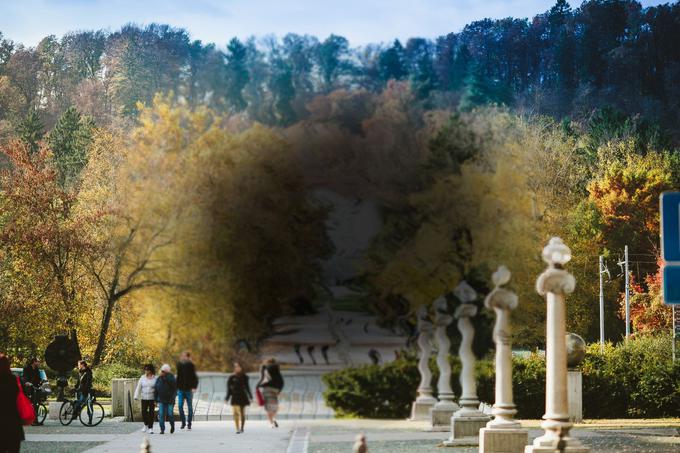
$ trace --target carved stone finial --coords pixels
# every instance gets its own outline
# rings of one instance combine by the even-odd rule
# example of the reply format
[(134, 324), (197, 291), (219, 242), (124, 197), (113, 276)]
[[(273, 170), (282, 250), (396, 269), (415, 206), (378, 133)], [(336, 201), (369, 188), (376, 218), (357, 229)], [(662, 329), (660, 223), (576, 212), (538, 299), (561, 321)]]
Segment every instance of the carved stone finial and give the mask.
[(445, 313), (448, 311), (447, 306), (448, 308), (447, 302), (444, 296), (439, 296), (433, 303), (433, 307), (436, 312), (441, 313)]
[(453, 292), (456, 297), (464, 304), (474, 301), (477, 297), (477, 293), (467, 282), (463, 280), (456, 287)]
[(145, 437), (141, 445), (140, 446), (140, 453), (149, 453), (151, 452), (151, 448), (150, 443), (148, 439), (148, 437)]
[(498, 308), (504, 310), (514, 310), (518, 304), (518, 298), (516, 294), (502, 287), (510, 281), (511, 273), (507, 267), (502, 264), (492, 275), (492, 280), (495, 286), (495, 288), (486, 296), (484, 303), (486, 308), (491, 309)]
[(542, 257), (544, 261), (552, 267), (560, 267), (562, 266), (571, 260), (571, 252), (568, 246), (567, 247), (559, 237), (552, 237), (547, 245), (542, 252)]
[(508, 283), (511, 277), (511, 273), (505, 265), (501, 265), (492, 275), (492, 282), (494, 283), (495, 287), (499, 287)]

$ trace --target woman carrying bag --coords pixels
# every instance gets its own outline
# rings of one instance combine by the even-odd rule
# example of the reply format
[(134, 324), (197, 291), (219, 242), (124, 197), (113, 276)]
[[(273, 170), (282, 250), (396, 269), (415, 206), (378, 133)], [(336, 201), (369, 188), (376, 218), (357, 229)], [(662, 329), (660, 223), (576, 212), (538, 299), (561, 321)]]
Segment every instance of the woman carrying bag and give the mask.
[(21, 447), (21, 443), (24, 439), (24, 433), (22, 425), (29, 425), (33, 422), (34, 416), (33, 408), (29, 400), (23, 393), (19, 379), (12, 374), (9, 359), (4, 354), (0, 354), (0, 453), (12, 453), (19, 452)]
[(246, 414), (246, 407), (249, 405), (252, 398), (248, 382), (248, 377), (239, 363), (235, 361), (234, 366), (234, 371), (227, 381), (227, 392), (225, 400), (230, 403), (233, 409), (233, 415), (237, 434), (243, 433), (244, 429)]
[(279, 367), (274, 358), (269, 358), (262, 364), (260, 372), (260, 380), (257, 385), (259, 391), (260, 389), (264, 400), (264, 405), (267, 416), (272, 428), (278, 428), (278, 424), (275, 418), (278, 411), (278, 397), (284, 385), (284, 381)]

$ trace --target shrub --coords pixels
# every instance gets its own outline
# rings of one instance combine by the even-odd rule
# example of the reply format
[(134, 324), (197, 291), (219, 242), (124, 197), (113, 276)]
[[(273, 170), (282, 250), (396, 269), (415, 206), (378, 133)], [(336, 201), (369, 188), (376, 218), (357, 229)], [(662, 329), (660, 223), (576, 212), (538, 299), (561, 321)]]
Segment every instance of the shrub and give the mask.
[(141, 376), (142, 370), (138, 368), (131, 367), (127, 365), (119, 363), (112, 363), (99, 366), (93, 369), (93, 386), (96, 396), (110, 396), (111, 392), (111, 383), (113, 378), (137, 378)]
[[(322, 378), (327, 386), (324, 396), (326, 402), (340, 416), (375, 418), (405, 418), (409, 416), (412, 404), (417, 395), (417, 388), (420, 382), (416, 358), (409, 357), (382, 365), (370, 365), (348, 368), (327, 374)], [(494, 389), (493, 376), (493, 364), (489, 361), (479, 361), (477, 366), (478, 384), (478, 392), (480, 396), (492, 398)], [(452, 387), (455, 394), (460, 395), (459, 378), (461, 367), (458, 357), (453, 356), (449, 359), (452, 369)], [(436, 395), (436, 384), (438, 373), (434, 359), (429, 363), (433, 374), (433, 387)]]
[(602, 355), (597, 344), (590, 345), (582, 365), (584, 392), (584, 416), (591, 418), (616, 417), (656, 417), (680, 415), (680, 364), (673, 364), (671, 354), (671, 337), (667, 335), (660, 336), (642, 336), (616, 346), (608, 343)]
[(384, 365), (367, 365), (340, 370), (326, 375), (322, 378), (327, 386), (324, 397), (328, 405), (334, 409), (338, 415), (374, 418), (404, 418), (409, 415), (411, 405), (416, 395), (416, 391), (419, 381), (419, 374), (413, 360), (401, 359)]

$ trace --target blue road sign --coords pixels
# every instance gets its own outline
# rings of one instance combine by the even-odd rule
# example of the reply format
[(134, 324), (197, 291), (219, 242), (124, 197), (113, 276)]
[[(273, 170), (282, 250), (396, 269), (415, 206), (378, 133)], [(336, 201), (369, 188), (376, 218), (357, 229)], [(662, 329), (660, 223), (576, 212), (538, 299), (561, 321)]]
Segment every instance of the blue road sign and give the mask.
[(663, 296), (665, 304), (680, 304), (680, 192), (664, 192), (660, 198), (661, 232), (661, 240), (662, 256), (665, 262), (663, 270)]
[(680, 266), (676, 265), (665, 265), (663, 269), (663, 298), (665, 304), (680, 304)]
[(664, 192), (660, 198), (661, 230), (661, 238), (662, 256), (665, 262), (678, 262), (680, 265), (680, 192)]

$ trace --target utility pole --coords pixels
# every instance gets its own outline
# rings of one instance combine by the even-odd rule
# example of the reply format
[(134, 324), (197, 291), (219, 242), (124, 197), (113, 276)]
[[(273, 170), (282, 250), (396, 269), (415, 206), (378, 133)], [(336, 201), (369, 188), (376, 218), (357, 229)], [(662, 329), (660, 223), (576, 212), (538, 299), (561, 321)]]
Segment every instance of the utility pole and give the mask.
[(630, 335), (630, 301), (629, 278), (629, 266), (628, 247), (627, 244), (624, 248), (624, 261), (618, 263), (619, 266), (624, 265), (625, 285), (625, 335), (625, 339), (628, 340)]
[(628, 246), (626, 245), (624, 249), (625, 271), (625, 304), (626, 326), (626, 340), (628, 340), (630, 333), (630, 304), (629, 277), (629, 267)]
[(600, 338), (600, 349), (601, 353), (604, 353), (604, 305), (603, 282), (603, 273), (605, 273), (603, 261), (603, 257), (601, 254), (599, 257), (599, 316)]

